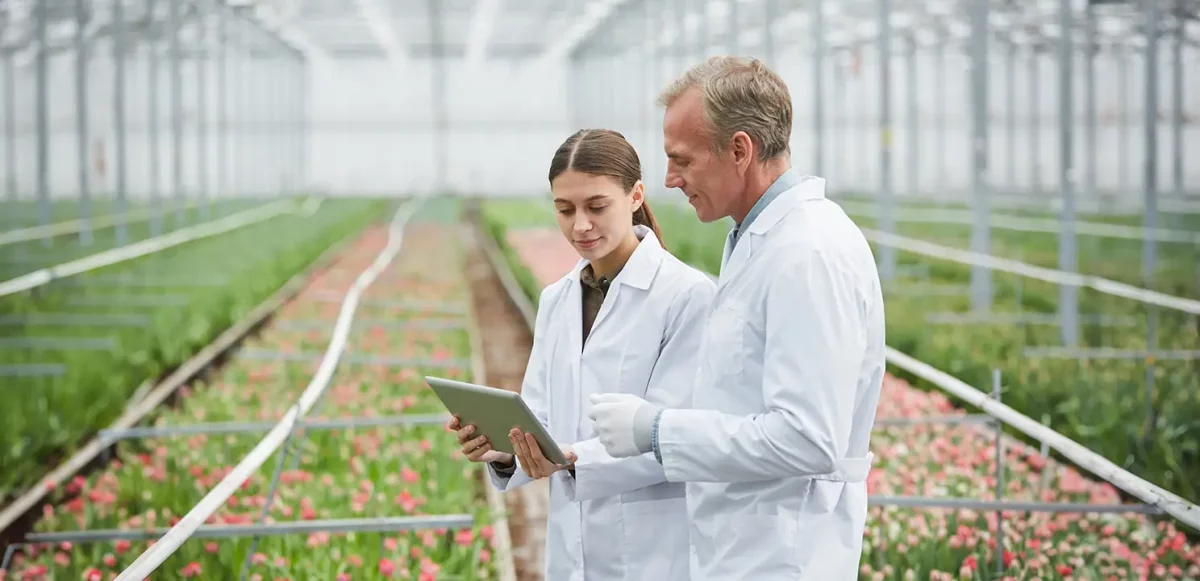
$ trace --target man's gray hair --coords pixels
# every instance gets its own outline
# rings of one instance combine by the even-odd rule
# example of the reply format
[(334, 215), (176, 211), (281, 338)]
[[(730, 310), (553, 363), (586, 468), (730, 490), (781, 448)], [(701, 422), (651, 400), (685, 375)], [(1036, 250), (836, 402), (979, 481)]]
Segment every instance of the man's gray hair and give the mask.
[(781, 77), (757, 59), (728, 56), (716, 56), (694, 66), (667, 86), (658, 98), (658, 105), (668, 107), (691, 88), (696, 87), (701, 93), (704, 114), (708, 122), (714, 152), (723, 152), (734, 134), (739, 131), (745, 132), (756, 147), (758, 161), (766, 161), (789, 152), (789, 144), (792, 125), (792, 105), (789, 90)]

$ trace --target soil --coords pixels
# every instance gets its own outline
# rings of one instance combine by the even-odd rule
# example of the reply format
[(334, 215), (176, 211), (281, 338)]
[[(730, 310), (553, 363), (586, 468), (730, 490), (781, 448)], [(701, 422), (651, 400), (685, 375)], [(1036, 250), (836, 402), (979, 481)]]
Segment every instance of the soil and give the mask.
[[(480, 334), (483, 338), (483, 358), (488, 385), (519, 392), (532, 345), (532, 332), (527, 326), (518, 309), (511, 303), (501, 282), (480, 246), (473, 227), (465, 225), (467, 245), (465, 261), (467, 278), (472, 288), (472, 299)], [(548, 498), (548, 485), (546, 480), (539, 480), (505, 494), (517, 581), (542, 581)]]

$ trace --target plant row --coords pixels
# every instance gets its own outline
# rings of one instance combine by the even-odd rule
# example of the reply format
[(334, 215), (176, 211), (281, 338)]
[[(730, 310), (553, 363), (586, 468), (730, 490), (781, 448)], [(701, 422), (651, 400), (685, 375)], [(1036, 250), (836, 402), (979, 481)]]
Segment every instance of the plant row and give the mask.
[(8, 393), (0, 412), (0, 500), (35, 483), (55, 458), (72, 453), (85, 437), (112, 422), (123, 411), (138, 386), (173, 369), (254, 308), (330, 247), (374, 218), (385, 205), (371, 201), (327, 201), (315, 215), (284, 214), (213, 237), (201, 239), (15, 295), (0, 298), (0, 338), (9, 343), (0, 347), (0, 366), (33, 365), (62, 365), (62, 375), (3, 379)]
[[(382, 579), (494, 579), (493, 534), (477, 468), (461, 457), (453, 434), (439, 423), (298, 430), (209, 520), (209, 524), (243, 525), (321, 520), (468, 514), (475, 524), (460, 529), (423, 528), (408, 531), (289, 534), (231, 539), (188, 539), (150, 578), (155, 579), (239, 579), (244, 567), (249, 579), (377, 580)], [(360, 299), (346, 352), (328, 387), (308, 416), (311, 421), (336, 418), (363, 421), (389, 416), (439, 414), (444, 410), (422, 380), (426, 374), (471, 380), (471, 370), (455, 363), (470, 356), (465, 313), (434, 306), (463, 306), (470, 300), (459, 263), (456, 233), (443, 227), (409, 224), (403, 251)], [(167, 527), (177, 522), (258, 443), (266, 431), (244, 433), (146, 438), (122, 442), (115, 459), (95, 474), (77, 478), (55, 494), (35, 528), (39, 532), (93, 529)], [(189, 386), (175, 407), (161, 412), (152, 425), (170, 426), (208, 422), (271, 422), (285, 414), (315, 375), (320, 355), (307, 362), (263, 361), (236, 356), (213, 377)], [(360, 272), (367, 268), (388, 241), (384, 228), (373, 228), (328, 270), (319, 275), (244, 348), (296, 353), (324, 353), (341, 304), (329, 297), (344, 295)], [(9, 573), (12, 578), (109, 579), (130, 564), (150, 543), (118, 542), (40, 544), (25, 550)], [(354, 364), (350, 354), (417, 358), (424, 364), (401, 367)], [(275, 468), (281, 468), (273, 491)]]

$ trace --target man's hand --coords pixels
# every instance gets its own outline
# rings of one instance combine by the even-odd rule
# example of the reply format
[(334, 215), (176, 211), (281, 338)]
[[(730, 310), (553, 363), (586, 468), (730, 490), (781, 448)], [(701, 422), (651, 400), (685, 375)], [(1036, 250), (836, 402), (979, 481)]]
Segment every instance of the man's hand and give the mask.
[(504, 465), (512, 466), (514, 459), (513, 455), (494, 450), (486, 436), (471, 437), (475, 431), (475, 425), (460, 426), (460, 417), (452, 416), (445, 425), (446, 429), (457, 433), (457, 440), (464, 455), (472, 462), (490, 463), (494, 462)]
[(593, 420), (598, 438), (608, 454), (614, 458), (633, 457), (651, 450), (648, 438), (640, 438), (635, 424), (640, 412), (643, 417), (654, 410), (652, 404), (639, 397), (630, 394), (612, 393), (592, 395), (591, 400), (593, 404), (587, 416)]
[(568, 461), (568, 465), (559, 465), (546, 459), (543, 454), (533, 434), (524, 433), (518, 428), (513, 428), (509, 434), (519, 465), (528, 476), (535, 480), (548, 477), (557, 471), (572, 468), (577, 458), (571, 446), (567, 445), (559, 447)]

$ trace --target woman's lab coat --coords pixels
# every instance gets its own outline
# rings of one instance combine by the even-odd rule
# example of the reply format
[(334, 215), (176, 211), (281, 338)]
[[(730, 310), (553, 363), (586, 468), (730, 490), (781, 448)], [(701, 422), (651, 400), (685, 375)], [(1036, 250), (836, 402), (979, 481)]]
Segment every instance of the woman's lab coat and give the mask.
[[(539, 300), (532, 349), (522, 387), (522, 398), (559, 444), (572, 444), (578, 457), (574, 478), (566, 469), (551, 475), (544, 571), (546, 581), (648, 580), (661, 581), (689, 581), (688, 553), (689, 545), (685, 484), (666, 482), (663, 468), (651, 453), (617, 460), (608, 455), (594, 433), (587, 412), (591, 394), (610, 392), (631, 393), (664, 407), (689, 407), (698, 363), (698, 351), (715, 286), (708, 277), (666, 252), (649, 229), (639, 226), (634, 229), (642, 241), (610, 287), (585, 345), (582, 341), (582, 302), (580, 274), (587, 262), (581, 260), (569, 274), (543, 290)], [(511, 478), (505, 478), (488, 465), (491, 482), (503, 492), (531, 481), (519, 467)]]
[(869, 442), (885, 366), (883, 298), (872, 253), (862, 234), (838, 206), (824, 197), (824, 181), (811, 177), (790, 188), (765, 207), (730, 252), (727, 242), (711, 318), (707, 324), (692, 409), (666, 410), (660, 418), (658, 438), (665, 471), (670, 482), (687, 482), (692, 527), (693, 580), (852, 581), (858, 578), (867, 503), (866, 479), (871, 463)]

